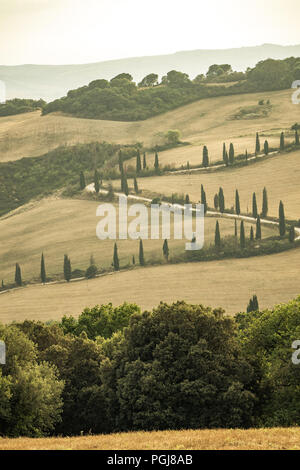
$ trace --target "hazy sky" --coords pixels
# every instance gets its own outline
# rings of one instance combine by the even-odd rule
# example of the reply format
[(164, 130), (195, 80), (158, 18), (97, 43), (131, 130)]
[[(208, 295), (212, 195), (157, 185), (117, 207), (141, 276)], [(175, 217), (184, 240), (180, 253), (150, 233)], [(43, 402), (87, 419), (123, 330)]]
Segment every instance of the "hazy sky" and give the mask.
[(45, 64), (84, 63), (134, 56), (164, 54), (183, 50), (225, 48), (272, 43), (287, 45), (300, 43), (300, 0), (122, 0), (0, 0), (0, 64), (41, 63)]

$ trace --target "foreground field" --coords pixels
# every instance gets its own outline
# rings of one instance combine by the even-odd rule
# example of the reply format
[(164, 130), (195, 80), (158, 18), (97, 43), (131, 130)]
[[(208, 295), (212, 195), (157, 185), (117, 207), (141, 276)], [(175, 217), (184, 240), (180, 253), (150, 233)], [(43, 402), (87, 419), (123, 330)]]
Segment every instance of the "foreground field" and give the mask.
[(271, 307), (277, 303), (286, 302), (300, 294), (299, 274), (300, 250), (295, 249), (275, 255), (261, 256), (244, 259), (236, 259), (149, 267), (114, 273), (96, 279), (67, 283), (47, 285), (34, 285), (0, 294), (0, 322), (7, 323), (11, 321), (29, 319), (44, 320), (59, 319), (65, 314), (77, 315), (85, 308), (98, 304), (111, 302), (116, 306), (126, 301), (136, 303), (144, 309), (149, 309), (158, 305), (161, 300), (170, 303), (178, 300), (217, 307), (222, 306), (229, 315), (245, 310), (250, 298), (256, 292), (261, 309)]
[(42, 438), (36, 439), (24, 438), (10, 439), (0, 438), (0, 450), (180, 450), (300, 450), (300, 428), (273, 428), (271, 429), (229, 430), (200, 430), (178, 431), (145, 432), (125, 433), (106, 435), (64, 438)]
[[(160, 139), (157, 134), (166, 132), (171, 129), (177, 129), (181, 132), (182, 140), (190, 142), (190, 146), (162, 152), (160, 160), (161, 164), (174, 164), (178, 166), (188, 161), (192, 164), (199, 164), (202, 160), (202, 145), (208, 145), (211, 161), (221, 159), (223, 142), (233, 142), (237, 153), (244, 152), (247, 147), (249, 152), (254, 152), (255, 134), (258, 130), (269, 140), (269, 144), (278, 146), (280, 131), (286, 129), (299, 120), (299, 108), (291, 103), (291, 90), (275, 92), (248, 94), (207, 99), (196, 102), (144, 121), (134, 122), (120, 122), (73, 118), (57, 114), (53, 114), (41, 117), (39, 111), (21, 115), (0, 118), (0, 161), (16, 160), (23, 157), (40, 155), (58, 146), (97, 141), (115, 142), (125, 144), (137, 142), (142, 142), (147, 146), (154, 146)], [(247, 108), (257, 106), (258, 100), (271, 100), (271, 108), (268, 115), (252, 119), (232, 119), (232, 116), (239, 112), (240, 108)]]

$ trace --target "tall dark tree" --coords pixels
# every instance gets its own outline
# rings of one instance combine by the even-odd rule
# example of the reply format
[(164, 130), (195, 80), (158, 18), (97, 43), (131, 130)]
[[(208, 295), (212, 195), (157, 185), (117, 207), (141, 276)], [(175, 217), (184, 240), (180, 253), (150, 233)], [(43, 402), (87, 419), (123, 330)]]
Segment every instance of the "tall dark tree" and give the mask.
[(217, 194), (215, 194), (214, 199), (214, 206), (215, 210), (218, 210), (219, 208), (219, 195)]
[(207, 204), (206, 193), (204, 189), (203, 185), (201, 185), (201, 204), (203, 204), (204, 208), (204, 212), (206, 215), (207, 209)]
[(224, 193), (222, 187), (220, 187), (219, 190), (219, 204), (220, 212), (223, 213), (224, 213), (225, 209), (225, 202)]
[(264, 151), (265, 155), (268, 155), (269, 153), (269, 145), (267, 140), (265, 140), (264, 145)]
[(99, 174), (97, 170), (95, 170), (94, 175), (94, 182), (95, 192), (98, 194), (100, 190), (100, 178)]
[(283, 237), (285, 236), (286, 230), (285, 214), (284, 210), (284, 206), (282, 201), (280, 201), (279, 208), (279, 228), (280, 236)]
[(113, 262), (113, 266), (115, 271), (118, 271), (120, 268), (118, 253), (117, 243), (114, 244)]
[(220, 248), (221, 244), (221, 237), (220, 232), (219, 221), (216, 222), (215, 233), (215, 246), (217, 249)]
[(155, 152), (155, 158), (154, 167), (157, 173), (159, 170), (159, 159), (158, 154), (159, 153)]
[(126, 173), (123, 170), (121, 177), (121, 189), (123, 193), (127, 196), (128, 196), (129, 192), (128, 184), (127, 179)]
[(186, 205), (190, 204), (190, 198), (188, 194), (185, 196), (185, 204), (188, 204)]
[(261, 229), (261, 222), (259, 214), (257, 217), (256, 224), (256, 240), (261, 240), (262, 236)]
[(228, 166), (228, 156), (226, 148), (226, 144), (224, 142), (223, 147), (223, 161), (226, 166)]
[(289, 240), (292, 244), (295, 240), (295, 226), (293, 225), (292, 224), (289, 230)]
[(295, 133), (295, 145), (298, 145), (296, 146), (300, 145), (299, 134), (298, 135), (298, 131), (296, 128)]
[(258, 300), (256, 295), (254, 295), (250, 300), (248, 305), (247, 308), (247, 312), (249, 313), (257, 311), (259, 311), (259, 307)]
[(252, 214), (254, 218), (257, 218), (258, 212), (257, 206), (256, 193), (253, 193), (252, 204)]
[(134, 178), (134, 189), (136, 194), (140, 193), (139, 192), (139, 190), (137, 180), (135, 176)]
[(285, 147), (285, 137), (284, 132), (282, 132), (280, 138), (280, 150), (283, 151)]
[(165, 239), (163, 245), (163, 254), (166, 260), (168, 261), (169, 255), (169, 250), (168, 243), (167, 239)]
[(239, 237), (238, 236), (237, 221), (235, 218), (234, 233), (235, 238)]
[(240, 226), (240, 245), (243, 250), (245, 247), (246, 242), (245, 239), (245, 235), (244, 222), (242, 219)]
[(145, 170), (147, 167), (146, 157), (146, 153), (144, 153), (143, 156), (143, 169)]
[(245, 155), (245, 160), (248, 161), (248, 152), (246, 148)]
[(68, 282), (70, 281), (72, 273), (71, 268), (71, 262), (69, 257), (67, 256), (69, 255), (64, 255), (64, 279)]
[(267, 191), (265, 187), (263, 191), (263, 195), (262, 212), (262, 216), (263, 218), (267, 217), (268, 213), (268, 200)]
[(119, 165), (119, 170), (122, 175), (123, 169), (123, 157), (122, 152), (120, 149), (118, 157)]
[(203, 153), (202, 166), (206, 168), (207, 167), (209, 166), (209, 163), (208, 150), (206, 146), (204, 146), (203, 149)]
[(254, 240), (254, 232), (253, 227), (251, 224), (250, 235), (250, 241), (253, 242)]
[(136, 159), (136, 173), (139, 174), (142, 168), (141, 165), (141, 159), (140, 152), (138, 149)]
[(232, 164), (234, 163), (234, 155), (235, 157), (234, 147), (232, 143), (230, 143), (229, 154), (229, 163)]
[(260, 140), (259, 135), (260, 134), (256, 133), (256, 142), (255, 153), (256, 155), (259, 154), (260, 150)]
[(139, 246), (139, 262), (141, 266), (144, 266), (145, 264), (144, 251), (143, 247), (143, 243), (142, 239), (140, 239)]
[(41, 281), (44, 285), (46, 282), (46, 273), (45, 264), (44, 255), (42, 252), (41, 261), (41, 271), (40, 275), (41, 279)]
[(20, 265), (17, 263), (16, 262), (15, 275), (15, 281), (16, 285), (20, 287), (21, 285), (22, 287), (22, 277)]
[(238, 190), (236, 190), (235, 199), (235, 211), (237, 215), (240, 215), (240, 201), (239, 194)]
[(83, 190), (85, 189), (86, 185), (85, 177), (83, 171), (81, 171), (80, 174), (80, 189)]

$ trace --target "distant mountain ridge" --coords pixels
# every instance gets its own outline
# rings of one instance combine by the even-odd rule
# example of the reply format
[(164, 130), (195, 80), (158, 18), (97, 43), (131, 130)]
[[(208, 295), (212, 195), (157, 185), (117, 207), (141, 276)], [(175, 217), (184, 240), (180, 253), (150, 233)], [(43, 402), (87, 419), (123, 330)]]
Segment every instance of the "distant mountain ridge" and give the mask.
[(48, 101), (64, 96), (70, 89), (74, 89), (87, 84), (93, 80), (100, 78), (110, 79), (121, 72), (129, 72), (137, 82), (146, 75), (153, 72), (161, 76), (174, 69), (187, 73), (192, 78), (201, 73), (206, 73), (210, 65), (217, 63), (230, 63), (234, 70), (243, 71), (248, 67), (253, 67), (258, 62), (267, 58), (282, 59), (293, 56), (300, 57), (300, 45), (284, 46), (269, 44), (264, 44), (260, 46), (227, 49), (182, 51), (172, 54), (155, 56), (137, 57), (87, 64), (61, 65), (34, 65), (0, 66), (0, 79), (6, 83), (6, 99), (19, 98), (28, 98), (37, 99), (42, 98)]

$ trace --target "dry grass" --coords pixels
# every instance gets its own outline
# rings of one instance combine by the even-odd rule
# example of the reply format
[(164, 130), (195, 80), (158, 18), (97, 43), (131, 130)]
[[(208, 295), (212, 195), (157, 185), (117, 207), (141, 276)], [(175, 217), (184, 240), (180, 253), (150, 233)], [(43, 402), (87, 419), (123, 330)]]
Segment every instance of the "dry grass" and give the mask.
[(38, 439), (22, 438), (12, 439), (0, 438), (0, 450), (300, 450), (300, 428), (273, 428), (271, 429), (229, 430), (201, 430), (148, 432), (123, 433), (119, 434), (64, 438), (42, 438)]
[[(40, 118), (40, 111), (21, 115), (0, 118), (0, 161), (14, 160), (26, 156), (35, 156), (40, 155), (60, 145), (99, 140), (122, 143), (143, 142), (147, 145), (154, 145), (157, 141), (156, 134), (171, 129), (180, 129), (183, 140), (191, 142), (192, 146), (168, 151), (161, 153), (161, 164), (173, 163), (177, 165), (184, 164), (189, 160), (192, 165), (201, 162), (202, 156), (202, 145), (208, 145), (211, 160), (221, 159), (223, 141), (235, 143), (236, 152), (243, 152), (247, 147), (249, 151), (254, 151), (255, 137), (256, 130), (268, 134), (269, 143), (278, 145), (278, 131), (287, 128), (299, 119), (298, 112), (298, 107), (291, 103), (291, 91), (287, 90), (278, 92), (261, 93), (222, 97), (202, 100), (144, 121), (134, 122), (117, 122), (74, 118), (57, 114), (51, 114)], [(270, 116), (252, 120), (231, 120), (230, 118), (241, 107), (256, 105), (260, 99), (270, 99), (273, 106)]]
[(109, 302), (118, 305), (126, 301), (136, 303), (146, 310), (158, 305), (160, 301), (171, 302), (179, 300), (216, 307), (221, 306), (230, 314), (245, 310), (250, 298), (256, 292), (261, 308), (271, 307), (277, 303), (286, 302), (299, 295), (299, 278), (300, 250), (295, 249), (290, 251), (268, 256), (205, 262), (137, 268), (130, 271), (114, 273), (97, 279), (51, 285), (36, 285), (18, 289), (0, 295), (0, 321), (6, 323), (14, 320), (35, 319), (46, 321), (52, 319), (59, 319), (65, 314), (77, 315), (86, 307)]

